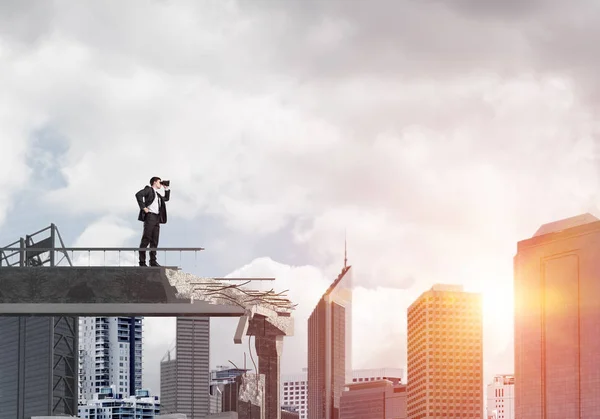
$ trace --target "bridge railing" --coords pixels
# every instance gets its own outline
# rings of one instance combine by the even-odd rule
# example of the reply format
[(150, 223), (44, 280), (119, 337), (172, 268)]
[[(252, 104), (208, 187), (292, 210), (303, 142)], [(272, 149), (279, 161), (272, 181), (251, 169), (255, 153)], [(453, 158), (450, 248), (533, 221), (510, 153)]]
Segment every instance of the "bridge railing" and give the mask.
[(157, 261), (162, 266), (181, 267), (185, 265), (198, 266), (198, 253), (205, 249), (200, 247), (174, 247), (152, 248), (116, 247), (59, 247), (29, 246), (22, 240), (0, 249), (0, 268), (11, 268), (38, 266), (51, 267), (45, 264), (39, 264), (40, 256), (52, 260), (54, 267), (69, 266), (84, 266), (95, 267), (102, 266), (106, 267), (111, 266), (138, 266), (139, 251), (146, 251), (146, 261), (149, 261), (149, 251), (156, 251)]

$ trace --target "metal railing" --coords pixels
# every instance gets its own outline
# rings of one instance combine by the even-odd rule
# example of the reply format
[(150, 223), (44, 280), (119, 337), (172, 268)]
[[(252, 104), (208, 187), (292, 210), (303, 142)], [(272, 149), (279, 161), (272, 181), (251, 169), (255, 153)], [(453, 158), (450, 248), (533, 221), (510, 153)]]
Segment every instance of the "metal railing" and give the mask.
[[(64, 243), (56, 225), (53, 224), (16, 241), (0, 249), (0, 266), (54, 266), (56, 262), (56, 258), (57, 254), (61, 254), (66, 262), (72, 264), (67, 254), (61, 251), (64, 249)], [(48, 236), (37, 242), (33, 239), (49, 231)], [(44, 252), (43, 248), (51, 248), (55, 250), (54, 252)], [(55, 247), (57, 237), (62, 247)]]
[[(154, 248), (114, 247), (44, 247), (40, 246), (28, 247), (22, 238), (21, 240), (6, 247), (0, 249), (0, 268), (7, 267), (48, 266), (47, 264), (38, 262), (44, 257), (52, 261), (51, 267), (71, 266), (75, 267), (118, 266), (138, 266), (138, 256), (140, 251), (145, 252), (156, 251), (158, 263), (163, 266), (182, 267), (185, 258), (188, 263), (188, 258), (192, 253), (194, 266), (197, 266), (197, 255), (205, 248), (197, 247), (176, 247)], [(18, 242), (19, 246), (14, 246)]]

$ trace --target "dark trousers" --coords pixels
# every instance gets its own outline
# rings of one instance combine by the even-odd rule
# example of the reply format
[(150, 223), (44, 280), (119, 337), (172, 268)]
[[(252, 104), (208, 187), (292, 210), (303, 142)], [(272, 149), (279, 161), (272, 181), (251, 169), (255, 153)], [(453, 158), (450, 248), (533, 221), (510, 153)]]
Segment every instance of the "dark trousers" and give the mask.
[[(147, 213), (145, 218), (144, 225), (143, 234), (141, 239), (140, 248), (147, 248), (149, 244), (152, 249), (158, 247), (160, 230), (159, 215), (152, 213)], [(139, 263), (145, 263), (146, 259), (146, 251), (139, 251)], [(151, 264), (156, 262), (156, 251), (150, 251), (150, 262)]]

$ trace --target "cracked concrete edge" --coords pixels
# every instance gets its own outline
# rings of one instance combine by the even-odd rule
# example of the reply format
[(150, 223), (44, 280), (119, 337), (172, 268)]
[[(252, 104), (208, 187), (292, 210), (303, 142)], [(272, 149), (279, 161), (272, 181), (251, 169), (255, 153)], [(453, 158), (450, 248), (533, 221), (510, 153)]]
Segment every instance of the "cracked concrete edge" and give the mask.
[(227, 288), (220, 291), (220, 295), (215, 293), (209, 294), (202, 291), (196, 283), (201, 282), (203, 285), (226, 286), (230, 284), (212, 278), (200, 277), (181, 271), (173, 269), (165, 269), (165, 275), (170, 285), (176, 289), (175, 296), (179, 299), (189, 298), (192, 302), (196, 300), (206, 301), (212, 304), (227, 305), (239, 307), (245, 309), (245, 315), (252, 319), (257, 314), (263, 316), (269, 320), (267, 321), (281, 331), (282, 335), (288, 336), (292, 336), (294, 332), (294, 322), (291, 313), (291, 309), (280, 308), (268, 303), (257, 304), (245, 294), (237, 288)]

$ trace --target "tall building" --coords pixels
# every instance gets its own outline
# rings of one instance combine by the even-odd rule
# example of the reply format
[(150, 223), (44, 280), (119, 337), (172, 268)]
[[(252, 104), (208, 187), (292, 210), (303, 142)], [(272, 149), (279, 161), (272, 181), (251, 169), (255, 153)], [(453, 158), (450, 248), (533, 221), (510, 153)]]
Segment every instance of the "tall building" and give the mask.
[(347, 386), (348, 390), (343, 393), (341, 399), (340, 419), (365, 419), (369, 418), (394, 419), (407, 419), (407, 400), (406, 385), (400, 383), (396, 384), (388, 380), (376, 380), (356, 383), (351, 384)]
[(114, 386), (117, 393), (126, 397), (135, 395), (137, 390), (142, 390), (142, 317), (84, 317), (79, 320), (80, 352), (79, 359), (80, 403), (84, 403), (89, 400), (93, 400), (95, 394), (99, 393), (102, 388)]
[(170, 350), (161, 361), (160, 366), (160, 390), (162, 413), (171, 413), (176, 412), (177, 394), (177, 364), (174, 354), (173, 356)]
[(590, 213), (543, 225), (531, 238), (518, 242), (518, 250), (514, 260), (515, 324), (515, 415), (519, 418), (535, 419), (558, 418), (600, 418), (600, 404), (597, 399), (600, 392), (600, 364), (597, 359), (600, 352), (600, 336), (597, 331), (600, 320), (600, 307), (598, 300), (600, 288), (600, 221)]
[(188, 419), (197, 419), (202, 418), (210, 414), (210, 393), (209, 346), (210, 319), (206, 317), (179, 317), (176, 321), (176, 338), (175, 357), (161, 361), (161, 394), (166, 396), (162, 398), (161, 411), (166, 414), (171, 413), (186, 414)]
[(71, 317), (0, 317), (0, 419), (26, 419), (32, 416), (55, 415), (77, 415), (77, 318)]
[(408, 375), (407, 379), (408, 401), (407, 413), (409, 419), (459, 417), (464, 418), (481, 418), (483, 414), (483, 379), (482, 318), (481, 295), (474, 293), (464, 292), (462, 286), (448, 285), (436, 285), (419, 297), (408, 309)]
[(351, 267), (345, 265), (340, 274), (326, 291), (314, 309), (308, 320), (308, 419), (339, 419), (340, 398), (352, 370), (351, 365), (352, 356), (351, 352), (352, 300), (352, 275), (350, 271)]
[(515, 419), (514, 390), (515, 380), (514, 375), (495, 375), (491, 384), (487, 385), (487, 417), (493, 419)]

